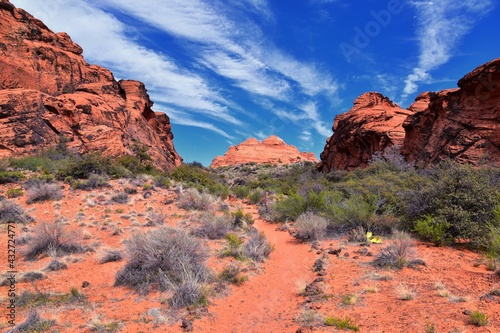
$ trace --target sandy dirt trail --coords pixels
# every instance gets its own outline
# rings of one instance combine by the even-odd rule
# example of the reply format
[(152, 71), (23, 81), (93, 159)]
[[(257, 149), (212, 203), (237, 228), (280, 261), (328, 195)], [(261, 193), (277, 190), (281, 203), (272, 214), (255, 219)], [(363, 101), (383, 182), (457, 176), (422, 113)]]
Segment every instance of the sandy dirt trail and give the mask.
[(204, 332), (233, 333), (248, 333), (295, 332), (299, 325), (293, 321), (298, 313), (299, 302), (303, 299), (297, 296), (300, 290), (300, 284), (314, 279), (314, 275), (311, 269), (315, 259), (315, 252), (309, 252), (311, 245), (298, 243), (286, 232), (275, 230), (277, 225), (267, 223), (260, 218), (255, 207), (244, 204), (243, 208), (245, 213), (251, 213), (255, 221), (255, 227), (266, 234), (268, 239), (275, 247), (268, 260), (262, 265), (263, 272), (258, 275), (252, 277), (240, 287), (235, 287), (226, 298), (216, 299), (209, 308), (210, 315), (194, 322), (194, 331)]

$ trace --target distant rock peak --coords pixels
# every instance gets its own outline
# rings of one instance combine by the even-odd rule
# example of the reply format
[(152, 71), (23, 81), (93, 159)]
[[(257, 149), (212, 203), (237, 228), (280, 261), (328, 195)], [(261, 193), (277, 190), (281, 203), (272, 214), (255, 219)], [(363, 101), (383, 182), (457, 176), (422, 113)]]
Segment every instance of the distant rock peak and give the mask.
[(211, 168), (216, 168), (226, 166), (234, 166), (242, 164), (251, 163), (264, 164), (268, 163), (275, 164), (289, 164), (306, 161), (319, 162), (313, 153), (305, 152), (301, 152), (294, 146), (286, 144), (284, 140), (272, 134), (261, 142), (254, 138), (250, 138), (235, 146), (231, 146), (224, 156), (218, 156), (211, 162)]

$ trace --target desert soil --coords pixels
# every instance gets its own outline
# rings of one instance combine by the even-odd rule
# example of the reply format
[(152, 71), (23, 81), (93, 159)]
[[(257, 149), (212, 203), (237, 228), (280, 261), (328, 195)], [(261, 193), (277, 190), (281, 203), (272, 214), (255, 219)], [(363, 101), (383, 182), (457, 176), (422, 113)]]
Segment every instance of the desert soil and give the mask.
[[(487, 269), (483, 255), (463, 249), (439, 247), (416, 241), (415, 255), (426, 264), (400, 270), (375, 268), (371, 263), (380, 249), (390, 244), (391, 239), (383, 239), (383, 243), (367, 247), (338, 238), (323, 240), (315, 250), (310, 243), (298, 243), (288, 232), (276, 230), (277, 225), (265, 222), (257, 215), (257, 207), (233, 200), (228, 203), (234, 209), (240, 207), (255, 218), (255, 228), (264, 232), (275, 248), (266, 262), (257, 264), (248, 262), (241, 263), (249, 280), (240, 286), (232, 286), (223, 294), (211, 297), (208, 309), (179, 313), (193, 321), (193, 332), (245, 333), (250, 332), (268, 333), (289, 332), (338, 332), (337, 328), (310, 323), (305, 319), (317, 316), (332, 316), (351, 319), (359, 328), (360, 332), (429, 332), (431, 325), (438, 332), (500, 332), (500, 296), (489, 295), (491, 290), (500, 288), (499, 277)], [(68, 294), (73, 286), (86, 297), (86, 301), (44, 305), (36, 308), (44, 319), (55, 320), (54, 332), (92, 332), (92, 323), (119, 323), (119, 332), (182, 332), (181, 321), (167, 309), (165, 293), (153, 292), (145, 296), (123, 287), (113, 287), (116, 273), (125, 265), (125, 261), (100, 264), (95, 259), (104, 247), (124, 249), (123, 241), (137, 230), (149, 230), (156, 227), (146, 226), (148, 211), (168, 213), (166, 224), (173, 227), (193, 228), (198, 212), (187, 212), (174, 205), (177, 195), (173, 190), (155, 189), (149, 198), (145, 199), (141, 190), (126, 204), (110, 204), (110, 196), (129, 185), (122, 181), (112, 181), (112, 187), (90, 192), (70, 190), (65, 184), (64, 195), (61, 201), (27, 204), (25, 196), (11, 200), (20, 204), (39, 222), (51, 222), (57, 219), (64, 221), (67, 227), (79, 231), (82, 243), (91, 247), (97, 251), (57, 258), (68, 265), (68, 269), (52, 272), (43, 271), (52, 258), (47, 257), (34, 261), (25, 261), (19, 255), (16, 261), (17, 276), (21, 277), (23, 272), (41, 271), (45, 278), (34, 282), (17, 282), (17, 294), (26, 291)], [(233, 259), (219, 258), (217, 254), (224, 245), (224, 240), (206, 242), (210, 254), (209, 265), (218, 272)], [(314, 262), (322, 257), (326, 265), (321, 277), (322, 294), (318, 296), (303, 295), (305, 287), (319, 277), (313, 269)], [(469, 324), (467, 312), (479, 310), (489, 315), (489, 325), (481, 327)], [(2, 225), (0, 236), (4, 249), (0, 253), (0, 272), (7, 272), (7, 229)], [(0, 331), (9, 331), (4, 314), (9, 287), (3, 285), (0, 289), (1, 308)], [(414, 299), (402, 300), (397, 292), (402, 287), (414, 292)], [(16, 322), (21, 323), (28, 313), (28, 309), (18, 308)], [(14, 185), (0, 185), (0, 194)], [(328, 254), (329, 249), (341, 249), (340, 254)], [(112, 235), (117, 228), (121, 230), (121, 235)], [(16, 237), (22, 237), (20, 226)], [(89, 286), (82, 287), (84, 280)]]

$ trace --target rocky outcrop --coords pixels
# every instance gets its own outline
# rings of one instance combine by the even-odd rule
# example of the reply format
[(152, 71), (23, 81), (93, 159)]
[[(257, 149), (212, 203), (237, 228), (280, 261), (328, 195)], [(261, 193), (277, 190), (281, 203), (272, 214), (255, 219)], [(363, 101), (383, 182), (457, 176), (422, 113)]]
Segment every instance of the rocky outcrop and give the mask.
[(250, 138), (236, 146), (231, 146), (224, 156), (218, 156), (211, 162), (210, 168), (216, 168), (226, 166), (234, 166), (247, 163), (251, 163), (264, 164), (268, 163), (275, 164), (290, 164), (299, 162), (310, 161), (315, 163), (319, 162), (313, 153), (309, 153), (299, 152), (296, 146), (288, 145), (280, 138), (274, 135), (265, 139), (261, 142), (254, 138)]
[(476, 165), (487, 164), (500, 166), (500, 57), (477, 68), (462, 78), (458, 83), (459, 88), (445, 90), (438, 92), (426, 92), (419, 95), (408, 109), (403, 110), (387, 98), (377, 93), (366, 93), (357, 98), (351, 110), (336, 117), (333, 128), (334, 134), (328, 139), (317, 168), (324, 171), (339, 170), (348, 170), (366, 166), (373, 153), (395, 145), (400, 146), (400, 150), (408, 162), (413, 162), (418, 166), (425, 167), (445, 159), (452, 159), (458, 162)]
[(354, 102), (354, 106), (347, 112), (335, 117), (333, 128), (334, 134), (327, 139), (324, 151), (320, 155), (321, 161), (317, 168), (323, 171), (339, 170), (351, 170), (358, 167), (363, 167), (367, 165), (374, 152), (381, 151), (388, 147), (396, 145), (402, 145), (404, 140), (404, 130), (402, 125), (405, 120), (414, 111), (402, 109), (383, 95), (373, 92), (361, 94)]
[(414, 108), (417, 112), (406, 119), (403, 125), (406, 135), (402, 151), (406, 158), (420, 166), (426, 166), (450, 158), (461, 163), (467, 163), (475, 165), (488, 164), (500, 166), (500, 57), (477, 68), (462, 78), (458, 83), (459, 88), (447, 90), (435, 93), (427, 93), (421, 94), (410, 108)]
[(54, 33), (41, 22), (22, 9), (16, 8), (6, 0), (0, 0), (0, 158), (15, 155), (30, 154), (51, 147), (63, 139), (67, 141), (68, 148), (80, 153), (99, 151), (111, 156), (119, 156), (132, 153), (130, 148), (135, 141), (141, 143), (149, 147), (148, 151), (157, 167), (168, 169), (181, 164), (183, 159), (175, 151), (169, 118), (164, 113), (156, 113), (151, 109), (153, 105), (143, 84), (136, 81), (124, 80), (117, 82), (109, 70), (95, 65), (88, 64), (83, 57), (81, 47), (74, 43), (66, 33)]

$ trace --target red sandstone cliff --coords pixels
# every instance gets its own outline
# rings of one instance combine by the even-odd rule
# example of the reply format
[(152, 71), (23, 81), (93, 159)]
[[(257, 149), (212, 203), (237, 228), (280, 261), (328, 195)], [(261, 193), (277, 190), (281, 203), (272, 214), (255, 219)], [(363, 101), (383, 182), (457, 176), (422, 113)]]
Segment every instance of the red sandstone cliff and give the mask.
[(89, 64), (83, 59), (81, 47), (74, 43), (66, 33), (54, 33), (42, 22), (23, 10), (15, 7), (7, 0), (0, 0), (0, 157), (28, 154), (53, 146), (63, 137), (69, 141), (68, 148), (78, 152), (100, 151), (111, 156), (119, 156), (131, 153), (129, 148), (133, 142), (139, 142), (147, 146), (155, 164), (164, 170), (182, 164), (182, 159), (175, 151), (169, 118), (163, 113), (156, 113), (151, 108), (153, 104), (149, 97), (143, 84), (136, 81), (125, 80), (117, 82), (110, 71), (101, 67)]
[(328, 138), (324, 150), (320, 155), (321, 161), (318, 166), (319, 170), (328, 171), (336, 169), (345, 170), (351, 170), (357, 167), (363, 167), (367, 165), (373, 153), (394, 145), (401, 145), (404, 140), (404, 131), (402, 124), (407, 117), (414, 112), (401, 108), (386, 97), (378, 93), (369, 92), (361, 95), (354, 102), (354, 106), (347, 112), (335, 117), (333, 128), (334, 134)]
[(417, 97), (416, 102), (409, 108), (414, 108), (417, 112), (406, 119), (403, 125), (406, 135), (402, 151), (408, 161), (414, 161), (417, 165), (426, 166), (444, 159), (450, 158), (459, 162), (477, 165), (485, 163), (500, 166), (500, 57), (479, 67), (463, 77), (458, 83), (459, 88), (447, 90), (435, 93), (424, 93)]
[(462, 78), (458, 83), (459, 88), (420, 94), (407, 110), (402, 109), (387, 98), (377, 93), (366, 93), (357, 98), (352, 109), (336, 117), (333, 126), (334, 135), (327, 139), (318, 169), (328, 171), (337, 169), (348, 170), (366, 166), (373, 153), (394, 145), (401, 146), (401, 151), (407, 160), (424, 167), (444, 159), (450, 158), (459, 162), (477, 165), (484, 163), (500, 166), (500, 58), (480, 66)]
[(265, 139), (261, 142), (254, 138), (250, 138), (236, 146), (231, 146), (224, 156), (217, 156), (211, 164), (210, 168), (216, 168), (226, 166), (233, 166), (252, 162), (260, 164), (270, 163), (273, 164), (290, 164), (304, 161), (319, 162), (314, 154), (306, 152), (299, 152), (296, 146), (288, 145), (280, 138), (274, 135)]

